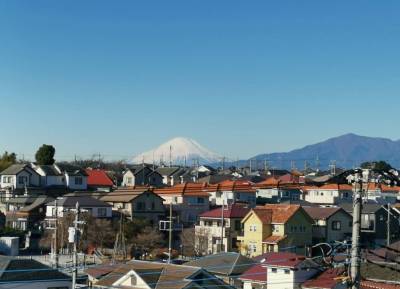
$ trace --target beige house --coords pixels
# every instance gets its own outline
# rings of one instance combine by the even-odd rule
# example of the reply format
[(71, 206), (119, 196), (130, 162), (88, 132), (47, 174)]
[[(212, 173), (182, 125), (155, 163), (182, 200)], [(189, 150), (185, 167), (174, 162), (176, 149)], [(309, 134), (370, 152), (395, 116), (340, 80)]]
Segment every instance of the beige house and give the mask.
[(238, 238), (241, 242), (241, 253), (251, 257), (258, 256), (267, 252), (273, 252), (288, 251), (305, 254), (307, 247), (312, 244), (312, 226), (314, 222), (301, 206), (297, 205), (268, 204), (261, 207), (257, 207), (251, 210), (242, 221), (243, 227), (243, 235)]
[(159, 221), (164, 219), (165, 215), (166, 209), (163, 203), (164, 200), (158, 195), (153, 192), (149, 190), (141, 190), (119, 189), (104, 196), (99, 199), (111, 205), (114, 211), (119, 211), (123, 213), (131, 219), (138, 218), (147, 219), (152, 226), (158, 226)]

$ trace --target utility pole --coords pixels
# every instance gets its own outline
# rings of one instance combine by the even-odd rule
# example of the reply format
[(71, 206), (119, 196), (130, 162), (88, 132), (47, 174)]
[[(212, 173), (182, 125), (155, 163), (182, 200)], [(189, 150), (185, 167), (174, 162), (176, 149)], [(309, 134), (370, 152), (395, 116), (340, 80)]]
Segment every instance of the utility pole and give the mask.
[(169, 240), (168, 257), (168, 264), (172, 263), (171, 262), (172, 250), (172, 219), (172, 198), (171, 200), (169, 210)]
[(79, 213), (79, 204), (77, 201), (76, 206), (75, 218), (74, 227), (74, 236), (73, 255), (73, 265), (72, 284), (72, 289), (75, 289), (76, 287), (77, 280), (78, 264), (77, 244), (78, 242), (78, 233)]
[(222, 192), (221, 198), (222, 198), (221, 215), (221, 233), (220, 252), (221, 254), (224, 250), (224, 246), (223, 242), (224, 238), (224, 202), (224, 192)]
[(352, 243), (351, 254), (351, 271), (352, 289), (360, 289), (360, 267), (361, 263), (360, 250), (360, 242), (361, 220), (362, 201), (363, 179), (362, 181), (363, 176), (361, 171), (361, 173), (356, 173), (354, 186), (355, 186), (354, 194), (353, 213)]
[(55, 227), (54, 244), (54, 251), (55, 263), (55, 267), (58, 268), (59, 264), (58, 247), (58, 201), (56, 197), (55, 202)]
[(169, 167), (172, 167), (172, 147), (170, 144), (169, 151)]
[(390, 216), (391, 212), (390, 209), (391, 211), (390, 203), (386, 204), (388, 205), (387, 210), (387, 246), (389, 246), (391, 241), (390, 234)]

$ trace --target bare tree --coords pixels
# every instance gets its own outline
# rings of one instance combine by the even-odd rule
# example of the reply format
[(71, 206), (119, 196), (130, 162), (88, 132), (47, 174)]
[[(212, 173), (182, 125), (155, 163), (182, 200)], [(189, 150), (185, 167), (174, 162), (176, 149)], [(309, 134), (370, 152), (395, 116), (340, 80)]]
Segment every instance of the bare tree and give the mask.
[(209, 250), (209, 242), (210, 234), (209, 229), (205, 228), (198, 228), (195, 232), (195, 248), (197, 255), (207, 255)]
[(142, 232), (137, 235), (135, 239), (129, 243), (133, 244), (134, 249), (138, 249), (145, 253), (149, 253), (156, 249), (159, 249), (165, 246), (165, 238), (157, 229), (150, 227), (146, 227)]

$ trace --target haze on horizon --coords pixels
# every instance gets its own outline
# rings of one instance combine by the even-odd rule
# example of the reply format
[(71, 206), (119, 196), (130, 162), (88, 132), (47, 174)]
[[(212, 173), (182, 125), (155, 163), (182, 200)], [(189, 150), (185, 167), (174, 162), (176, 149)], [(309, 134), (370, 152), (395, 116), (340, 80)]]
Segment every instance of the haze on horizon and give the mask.
[(251, 4), (226, 1), (203, 1), (199, 2), (177, 1), (160, 2), (155, 6), (146, 2), (121, 1), (117, 4), (104, 1), (5, 1), (0, 4), (0, 119), (2, 126), (0, 153), (5, 150), (12, 151), (31, 159), (39, 145), (46, 143), (56, 146), (58, 159), (72, 159), (75, 155), (86, 158), (97, 152), (110, 159), (128, 159), (178, 136), (191, 137), (210, 150), (229, 157), (249, 158), (261, 153), (284, 152), (350, 132), (361, 135), (399, 139), (400, 135), (397, 130), (399, 99), (400, 40), (397, 36), (400, 28), (399, 2), (369, 3), (359, 1), (307, 2), (290, 1), (278, 2), (255, 1)]

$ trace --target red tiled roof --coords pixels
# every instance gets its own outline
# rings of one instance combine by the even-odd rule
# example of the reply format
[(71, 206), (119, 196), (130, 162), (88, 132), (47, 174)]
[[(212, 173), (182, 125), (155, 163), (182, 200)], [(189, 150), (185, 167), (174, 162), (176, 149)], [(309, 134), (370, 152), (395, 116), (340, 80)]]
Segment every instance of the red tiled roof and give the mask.
[(88, 176), (87, 181), (88, 186), (113, 186), (114, 184), (110, 177), (107, 174), (104, 170), (94, 169), (87, 169), (85, 170)]
[(317, 220), (325, 220), (327, 219), (337, 212), (344, 209), (339, 208), (329, 207), (303, 207), (304, 210), (309, 214), (312, 219)]
[(329, 269), (325, 271), (316, 278), (305, 282), (302, 284), (302, 288), (314, 288), (329, 289), (333, 289), (340, 281), (334, 279), (342, 275), (345, 271), (343, 268), (335, 268), (333, 269)]
[(303, 256), (288, 252), (270, 252), (253, 258), (253, 260), (260, 262), (265, 267), (266, 265), (269, 266), (283, 267), (294, 268), (298, 265), (302, 263), (306, 258)]
[(241, 275), (240, 275), (239, 279), (244, 280), (250, 280), (258, 282), (262, 282), (266, 283), (267, 281), (267, 271), (265, 267), (264, 267), (260, 264), (256, 264), (246, 271)]
[[(242, 218), (246, 216), (250, 210), (251, 209), (246, 206), (241, 204), (233, 204), (223, 210), (224, 218)], [(222, 213), (221, 212), (221, 208), (217, 208), (212, 210), (211, 210), (200, 215), (200, 217), (209, 218), (221, 218)]]
[(347, 191), (352, 191), (352, 186), (347, 184), (326, 184), (319, 187), (317, 186), (303, 186), (303, 190), (337, 190), (342, 191), (340, 190)]
[(263, 243), (270, 244), (277, 244), (282, 241), (286, 239), (287, 238), (286, 234), (285, 236), (272, 236), (272, 235), (268, 237), (263, 241)]

